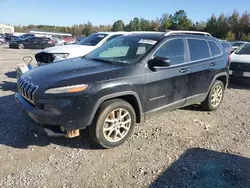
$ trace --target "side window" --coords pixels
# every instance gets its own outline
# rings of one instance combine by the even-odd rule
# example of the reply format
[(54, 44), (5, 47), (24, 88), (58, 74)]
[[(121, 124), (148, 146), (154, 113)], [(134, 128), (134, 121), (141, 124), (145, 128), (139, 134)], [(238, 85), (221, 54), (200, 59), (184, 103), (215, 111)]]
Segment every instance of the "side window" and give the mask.
[[(212, 41), (208, 41), (211, 51), (213, 56), (217, 56), (217, 55), (221, 54), (221, 51), (216, 43)], [(230, 46), (229, 47), (230, 49)]]
[(124, 35), (114, 35), (110, 37), (105, 41), (108, 42), (118, 37), (122, 36)]
[(190, 50), (191, 61), (194, 61), (203, 59), (208, 58), (210, 57), (209, 48), (207, 42), (205, 40), (193, 39), (188, 39), (189, 50)]
[(29, 43), (30, 42), (32, 42), (36, 41), (36, 38), (32, 37), (33, 38), (28, 38)]
[(162, 46), (161, 46), (155, 54), (154, 56), (169, 58), (171, 60), (171, 64), (173, 65), (180, 64), (185, 62), (185, 56), (184, 40), (182, 39), (173, 39), (169, 41), (168, 41)]

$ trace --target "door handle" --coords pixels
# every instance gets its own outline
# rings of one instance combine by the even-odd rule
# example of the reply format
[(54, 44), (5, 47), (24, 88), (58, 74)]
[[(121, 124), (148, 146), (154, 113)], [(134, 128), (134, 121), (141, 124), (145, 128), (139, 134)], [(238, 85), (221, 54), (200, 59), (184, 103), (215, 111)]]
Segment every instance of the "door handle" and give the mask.
[(185, 73), (189, 71), (189, 69), (187, 68), (182, 68), (184, 69), (180, 69), (179, 72), (181, 73)]
[(215, 66), (217, 64), (215, 63), (211, 63), (210, 66)]

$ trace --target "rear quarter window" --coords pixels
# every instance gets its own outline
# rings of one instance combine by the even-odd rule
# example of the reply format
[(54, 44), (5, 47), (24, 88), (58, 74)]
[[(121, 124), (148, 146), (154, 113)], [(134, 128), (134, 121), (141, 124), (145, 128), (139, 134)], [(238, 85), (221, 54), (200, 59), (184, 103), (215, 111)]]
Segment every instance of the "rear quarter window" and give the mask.
[(205, 59), (210, 57), (210, 54), (208, 44), (205, 40), (199, 39), (187, 39), (189, 48), (191, 61), (193, 61)]
[(217, 44), (213, 41), (208, 41), (211, 51), (213, 56), (216, 56), (221, 54), (221, 51)]

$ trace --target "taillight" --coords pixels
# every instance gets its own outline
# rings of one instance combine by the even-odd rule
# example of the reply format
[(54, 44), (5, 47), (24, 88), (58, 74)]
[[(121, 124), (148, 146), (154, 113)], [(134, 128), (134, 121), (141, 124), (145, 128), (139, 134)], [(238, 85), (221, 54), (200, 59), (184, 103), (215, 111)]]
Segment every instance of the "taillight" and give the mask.
[(231, 55), (228, 55), (228, 60), (230, 63), (231, 57)]
[(54, 40), (50, 40), (49, 42), (50, 44), (54, 44), (56, 42)]

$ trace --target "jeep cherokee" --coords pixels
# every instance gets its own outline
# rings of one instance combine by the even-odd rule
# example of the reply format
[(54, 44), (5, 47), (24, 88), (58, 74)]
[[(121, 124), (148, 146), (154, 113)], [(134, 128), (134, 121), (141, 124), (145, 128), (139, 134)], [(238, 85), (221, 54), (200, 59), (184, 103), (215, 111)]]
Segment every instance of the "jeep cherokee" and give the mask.
[(199, 104), (206, 110), (214, 111), (220, 106), (228, 83), (229, 61), (228, 55), (223, 48), (220, 41), (208, 34), (199, 32), (178, 32), (171, 31), (166, 33), (157, 32), (153, 33), (140, 33), (119, 37), (104, 45), (82, 58), (76, 58), (35, 68), (21, 76), (17, 83), (19, 93), (14, 94), (16, 101), (29, 115), (33, 120), (42, 125), (48, 133), (62, 134), (68, 137), (79, 136), (79, 129), (89, 128), (91, 138), (100, 146), (104, 148), (111, 148), (119, 145), (129, 138), (133, 132), (136, 123), (140, 123), (156, 113), (179, 108), (194, 104)]

